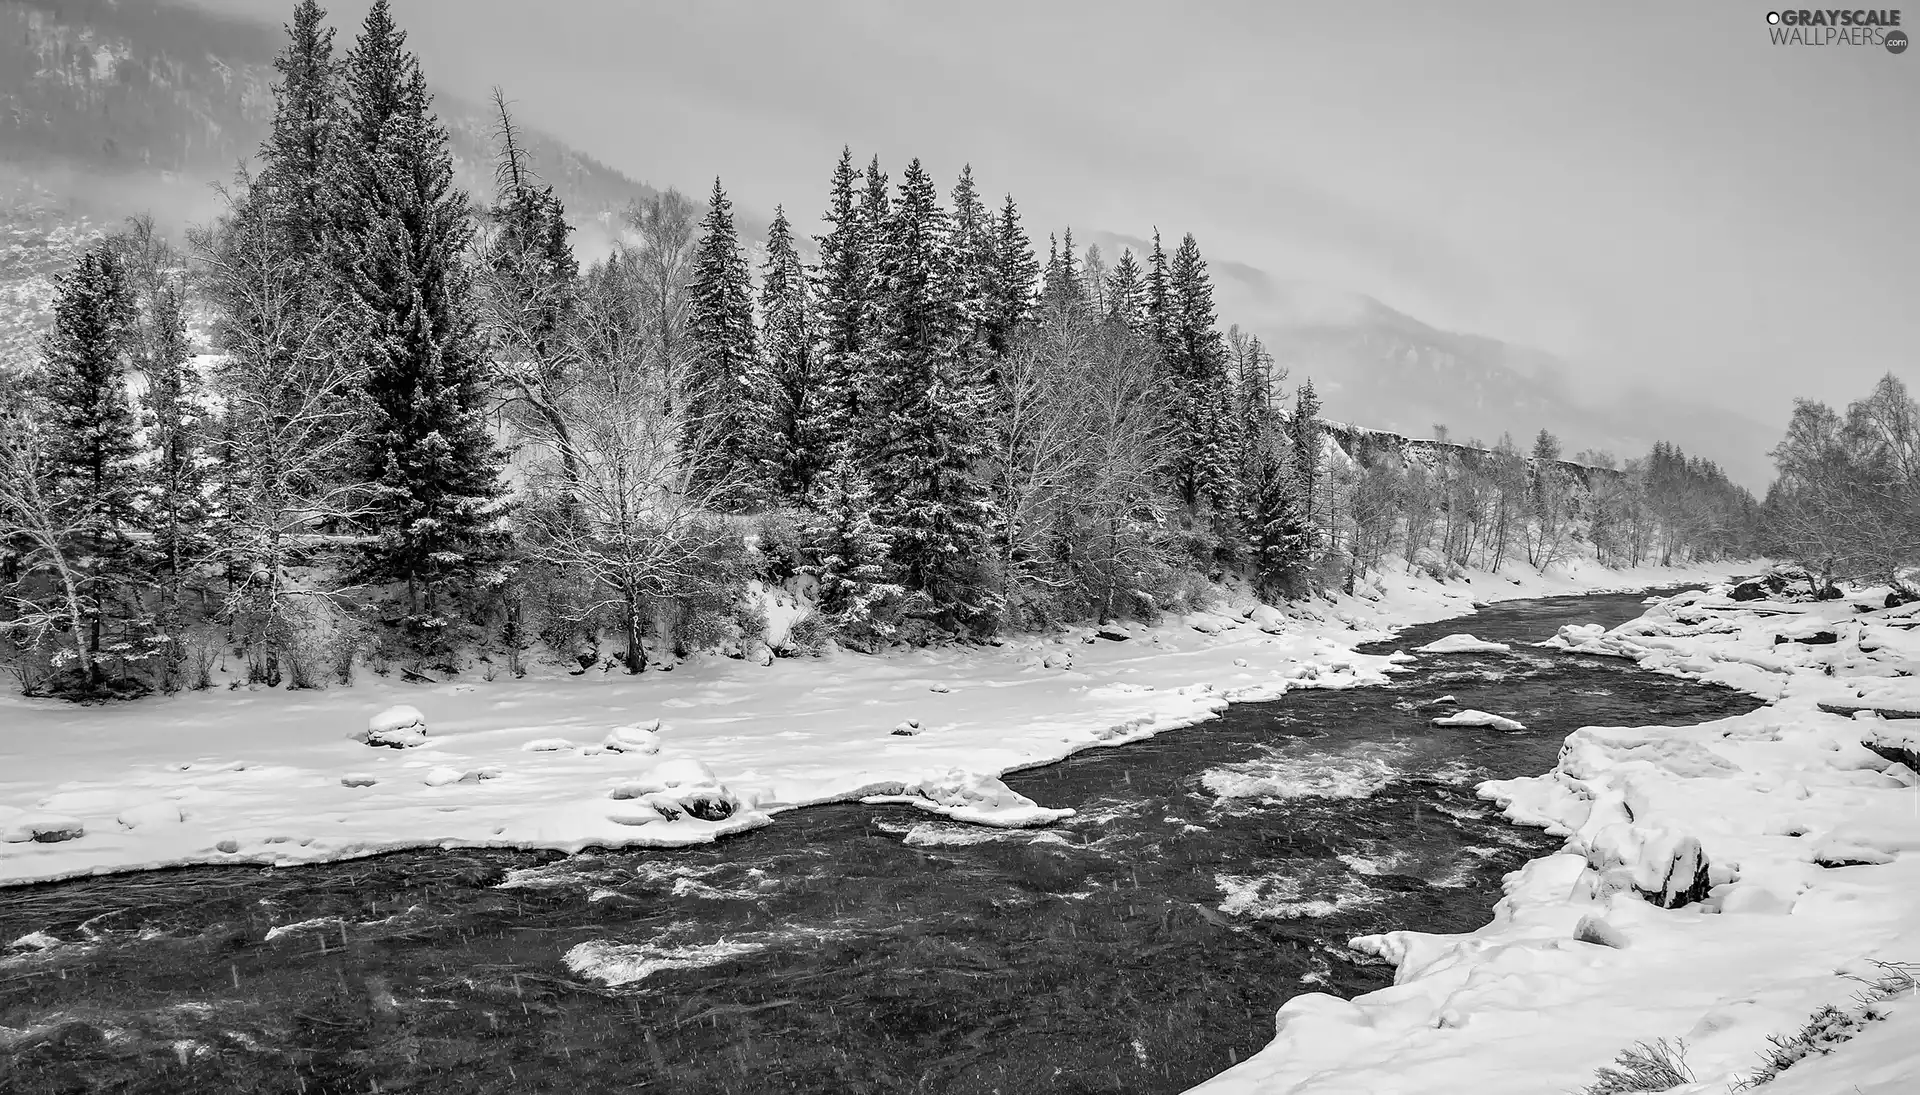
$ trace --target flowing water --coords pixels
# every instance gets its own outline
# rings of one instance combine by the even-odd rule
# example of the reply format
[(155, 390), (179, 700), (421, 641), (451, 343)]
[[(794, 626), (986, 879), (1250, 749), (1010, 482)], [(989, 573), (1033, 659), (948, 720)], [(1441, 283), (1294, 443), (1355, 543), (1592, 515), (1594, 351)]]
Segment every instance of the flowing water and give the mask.
[[(1547, 771), (1565, 734), (1585, 724), (1696, 723), (1756, 706), (1738, 693), (1648, 674), (1627, 663), (1516, 646), (1511, 654), (1425, 655), (1387, 687), (1291, 693), (1279, 702), (1236, 705), (1216, 721), (1007, 777), (1017, 791), (1079, 814), (1046, 830), (1008, 832), (949, 823), (903, 806), (829, 805), (782, 815), (773, 826), (698, 849), (556, 854), (430, 850), (294, 869), (191, 868), (0, 890), (0, 941), (36, 929), (85, 944), (0, 959), (0, 1090), (26, 1092), (1001, 1092), (1179, 1092), (1264, 1046), (1280, 1003), (1306, 990), (1352, 995), (1391, 984), (1392, 968), (1346, 947), (1351, 936), (1398, 928), (1465, 932), (1488, 921), (1502, 875), (1559, 842), (1507, 823), (1473, 794), (1475, 781)], [(1371, 651), (1410, 649), (1455, 630), (1525, 644), (1568, 622), (1618, 623), (1642, 611), (1640, 593), (1497, 604), (1470, 618), (1414, 628)], [(1524, 721), (1527, 732), (1431, 728), (1439, 697)]]

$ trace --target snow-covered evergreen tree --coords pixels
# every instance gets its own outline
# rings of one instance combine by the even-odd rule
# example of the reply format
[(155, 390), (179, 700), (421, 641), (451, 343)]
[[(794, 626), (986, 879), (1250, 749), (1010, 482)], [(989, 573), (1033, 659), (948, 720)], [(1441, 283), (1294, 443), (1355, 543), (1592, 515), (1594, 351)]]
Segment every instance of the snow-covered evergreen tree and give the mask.
[(46, 430), (44, 501), (49, 516), (57, 517), (66, 539), (67, 572), (62, 577), (73, 581), (85, 634), (84, 689), (101, 684), (108, 664), (122, 665), (144, 653), (138, 621), (129, 619), (129, 592), (136, 580), (130, 534), (136, 521), (141, 476), (137, 465), (136, 419), (126, 383), (134, 300), (120, 256), (103, 240), (83, 251), (72, 270), (56, 279), (53, 324), (44, 339), (41, 393)]
[(1167, 259), (1162, 246), (1159, 230), (1155, 228), (1153, 239), (1153, 248), (1150, 254), (1145, 285), (1144, 305), (1147, 335), (1166, 354), (1170, 349), (1170, 337), (1172, 314), (1174, 306)]
[(832, 438), (812, 344), (813, 328), (806, 271), (793, 244), (792, 230), (783, 208), (777, 206), (770, 230), (760, 292), (760, 345), (771, 380), (772, 405), (771, 426), (775, 487), (789, 498), (804, 499), (826, 463)]
[(1129, 331), (1142, 336), (1146, 335), (1146, 287), (1143, 272), (1131, 249), (1126, 249), (1107, 277), (1106, 298), (1109, 315), (1123, 322)]
[(986, 326), (987, 349), (993, 356), (1003, 355), (1009, 350), (1015, 331), (1031, 317), (1036, 297), (1036, 285), (1040, 271), (1030, 240), (1021, 224), (1014, 198), (1009, 194), (995, 223), (992, 278), (989, 288), (989, 314)]
[(748, 266), (739, 246), (728, 197), (716, 177), (695, 255), (693, 277), (689, 287), (688, 336), (693, 351), (681, 377), (682, 451), (694, 460), (695, 486), (712, 492), (725, 508), (748, 508), (764, 502), (769, 485), (773, 445), (769, 415), (773, 391), (758, 356)]
[(816, 322), (813, 359), (820, 422), (827, 436), (847, 437), (858, 411), (857, 382), (860, 356), (865, 347), (869, 248), (856, 192), (857, 174), (848, 148), (844, 148), (832, 178), (829, 204), (824, 218), (830, 227), (826, 234), (815, 237), (819, 257), (811, 275)]
[(280, 237), (319, 283), (327, 273), (319, 261), (339, 206), (336, 167), (342, 131), (340, 67), (334, 55), (334, 29), (324, 26), (325, 13), (314, 0), (299, 0), (287, 29), (288, 41), (273, 62), (279, 77), (273, 88), (275, 107), (271, 128), (261, 150), (262, 169), (254, 184), (282, 222)]
[(963, 316), (968, 355), (977, 358), (986, 354), (992, 310), (991, 289), (994, 277), (995, 257), (992, 217), (981, 201), (969, 164), (964, 168), (952, 192), (952, 246), (956, 269), (956, 294)]
[(889, 579), (891, 543), (885, 530), (874, 521), (875, 501), (872, 487), (840, 445), (835, 447), (836, 459), (814, 480), (808, 510), (799, 531), (808, 559), (799, 570), (816, 578), (815, 604), (839, 639), (870, 650), (896, 634), (894, 615), (905, 590)]
[(889, 535), (905, 586), (926, 599), (925, 609), (940, 622), (977, 628), (991, 621), (993, 607), (980, 570), (987, 557), (992, 507), (987, 489), (974, 472), (985, 451), (981, 420), (988, 392), (964, 363), (965, 319), (956, 297), (958, 285), (947, 214), (940, 206), (931, 180), (916, 158), (907, 168), (890, 219), (875, 281), (886, 289), (877, 302), (877, 339), (868, 356), (871, 405), (866, 414), (857, 456), (877, 490), (879, 515)]
[(1236, 488), (1235, 398), (1228, 375), (1225, 347), (1216, 327), (1212, 291), (1204, 260), (1192, 235), (1187, 234), (1175, 254), (1168, 270), (1167, 338), (1164, 347), (1169, 375), (1175, 391), (1178, 440), (1174, 473), (1178, 491), (1190, 508), (1205, 502), (1219, 510), (1231, 505)]
[(364, 389), (371, 417), (371, 442), (362, 450), (362, 474), (373, 486), (373, 538), (368, 554), (370, 575), (407, 583), (410, 626), (432, 645), (445, 627), (439, 596), (449, 579), (470, 574), (492, 553), (494, 512), (501, 493), (500, 459), (484, 420), (486, 360), (477, 328), (466, 254), (473, 232), (466, 195), (454, 187), (446, 132), (431, 110), (431, 98), (416, 57), (407, 50), (385, 0), (376, 0), (344, 65), (346, 94), (342, 173), (345, 216), (333, 255), (361, 320)]

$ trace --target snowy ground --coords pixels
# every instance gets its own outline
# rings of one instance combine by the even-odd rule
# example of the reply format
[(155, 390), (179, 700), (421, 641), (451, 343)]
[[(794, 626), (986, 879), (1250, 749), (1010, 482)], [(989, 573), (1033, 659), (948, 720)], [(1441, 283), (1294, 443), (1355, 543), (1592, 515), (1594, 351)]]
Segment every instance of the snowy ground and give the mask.
[[(777, 661), (770, 666), (700, 657), (664, 672), (410, 686), (369, 676), (357, 687), (315, 692), (225, 690), (90, 707), (4, 696), (0, 709), (0, 885), (183, 863), (309, 863), (427, 844), (552, 848), (688, 844), (764, 823), (792, 806), (871, 796), (903, 796), (956, 819), (1011, 825), (1043, 824), (1052, 817), (991, 777), (1097, 746), (1118, 744), (1212, 717), (1231, 698), (1268, 698), (1297, 687), (1346, 687), (1382, 679), (1388, 659), (1354, 654), (1351, 647), (1391, 627), (1468, 613), (1472, 602), (1674, 583), (1720, 576), (1697, 571), (1578, 568), (1550, 576), (1473, 574), (1471, 584), (1391, 575), (1376, 589), (1282, 613), (1249, 602), (1101, 639), (1088, 629), (983, 648)], [(369, 719), (396, 703), (418, 709), (426, 734), (391, 719), (378, 736), (413, 747), (368, 746)]]
[(1295, 997), (1279, 1010), (1276, 1039), (1267, 1049), (1195, 1090), (1210, 1095), (1253, 1093), (1572, 1092), (1634, 1043), (1682, 1039), (1695, 1082), (1671, 1089), (1688, 1095), (1723, 1091), (1754, 1072), (1771, 1035), (1790, 1039), (1822, 1005), (1837, 1005), (1858, 1035), (1799, 1062), (1756, 1090), (1786, 1095), (1920, 1091), (1920, 1001), (1901, 996), (1869, 1005), (1874, 1019), (1861, 1021), (1860, 978), (1885, 974), (1873, 961), (1920, 963), (1920, 782), (1909, 765), (1920, 747), (1920, 721), (1832, 713), (1822, 707), (1920, 713), (1920, 605), (1884, 609), (1884, 587), (1824, 603), (1734, 602), (1725, 587), (1674, 598), (1607, 634), (1593, 626), (1563, 628), (1553, 646), (1633, 658), (1650, 669), (1736, 686), (1772, 701), (1750, 714), (1691, 727), (1587, 728), (1570, 735), (1552, 774), (1481, 785), (1516, 820), (1568, 836), (1565, 849), (1510, 875), (1493, 924), (1465, 936), (1397, 932), (1354, 940), (1352, 946), (1396, 962), (1396, 986), (1347, 1001), (1319, 993)]

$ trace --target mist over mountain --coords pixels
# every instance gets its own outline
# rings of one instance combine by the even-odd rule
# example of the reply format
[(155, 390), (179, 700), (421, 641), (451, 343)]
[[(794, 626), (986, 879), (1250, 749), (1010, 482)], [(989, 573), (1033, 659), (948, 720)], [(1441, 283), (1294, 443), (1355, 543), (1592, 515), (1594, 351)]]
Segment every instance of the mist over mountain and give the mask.
[[(1430, 437), (1444, 424), (1453, 440), (1493, 443), (1506, 431), (1524, 448), (1541, 427), (1558, 435), (1567, 454), (1598, 448), (1622, 458), (1644, 455), (1657, 439), (1675, 442), (1688, 452), (1714, 460), (1735, 480), (1759, 492), (1773, 476), (1767, 453), (1782, 431), (1724, 408), (1657, 395), (1639, 386), (1611, 395), (1593, 394), (1610, 386), (1604, 377), (1581, 377), (1578, 366), (1545, 351), (1481, 335), (1441, 330), (1362, 294), (1276, 277), (1243, 262), (1212, 260), (1221, 323), (1235, 323), (1262, 338), (1290, 373), (1290, 387), (1311, 376), (1330, 418), (1416, 437)], [(1091, 237), (1112, 259), (1125, 247), (1140, 255), (1150, 250), (1151, 241), (1100, 231)]]

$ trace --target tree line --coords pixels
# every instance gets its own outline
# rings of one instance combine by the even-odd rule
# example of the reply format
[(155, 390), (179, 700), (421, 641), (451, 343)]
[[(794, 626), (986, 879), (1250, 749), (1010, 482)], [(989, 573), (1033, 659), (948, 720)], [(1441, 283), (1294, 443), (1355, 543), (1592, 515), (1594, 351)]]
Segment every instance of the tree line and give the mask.
[[(783, 650), (947, 641), (1086, 618), (1147, 617), (1203, 599), (1208, 582), (1242, 581), (1270, 600), (1357, 585), (1394, 555), (1445, 579), (1463, 566), (1551, 565), (1589, 551), (1614, 564), (1735, 553), (1750, 547), (1753, 501), (1711, 465), (1664, 445), (1618, 472), (1602, 453), (1568, 465), (1545, 430), (1527, 454), (1508, 440), (1439, 457), (1350, 443), (1322, 421), (1311, 379), (1286, 394), (1286, 372), (1254, 335), (1219, 327), (1206, 262), (1193, 235), (1112, 261), (1060, 233), (1040, 260), (1011, 195), (992, 203), (965, 169), (945, 195), (917, 159), (897, 179), (842, 150), (809, 262), (782, 208), (753, 270), (719, 179), (702, 206), (671, 189), (632, 203), (613, 252), (581, 262), (558, 194), (542, 181), (499, 91), (495, 192), (482, 204), (460, 192), (424, 75), (382, 0), (341, 53), (317, 3), (301, 0), (276, 63), (274, 122), (257, 163), (225, 189), (226, 211), (177, 253), (147, 219), (87, 249), (61, 282), (41, 361), (0, 379), (0, 511), (9, 660), (28, 689), (79, 696), (207, 686), (234, 659), (249, 682), (307, 687), (373, 670), (459, 671), (476, 651), (484, 672), (523, 672), (530, 649), (641, 671), (664, 650), (756, 651), (770, 596), (804, 605)], [(216, 354), (195, 358), (188, 321), (203, 322)]]

